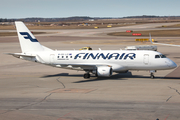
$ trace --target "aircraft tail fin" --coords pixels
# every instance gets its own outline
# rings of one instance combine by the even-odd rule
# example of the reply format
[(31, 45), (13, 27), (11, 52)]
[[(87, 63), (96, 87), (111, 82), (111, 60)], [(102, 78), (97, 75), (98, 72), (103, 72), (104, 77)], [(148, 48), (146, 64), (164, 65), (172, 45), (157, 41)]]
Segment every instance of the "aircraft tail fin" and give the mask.
[(41, 51), (52, 50), (50, 49), (45, 49), (45, 47), (41, 45), (38, 41), (30, 31), (25, 25), (24, 23), (20, 21), (16, 21), (15, 23), (16, 27), (19, 40), (22, 52), (23, 53), (30, 52)]

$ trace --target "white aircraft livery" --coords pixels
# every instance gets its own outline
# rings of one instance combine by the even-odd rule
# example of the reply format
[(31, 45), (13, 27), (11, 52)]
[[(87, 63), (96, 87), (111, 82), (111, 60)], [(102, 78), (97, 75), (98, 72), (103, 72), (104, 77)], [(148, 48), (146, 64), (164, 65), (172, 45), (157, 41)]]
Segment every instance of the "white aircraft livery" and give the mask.
[(113, 72), (121, 73), (126, 72), (129, 70), (146, 70), (150, 71), (151, 78), (155, 78), (153, 73), (157, 70), (163, 70), (172, 69), (178, 66), (171, 60), (160, 53), (155, 51), (145, 50), (134, 50), (130, 51), (126, 50), (53, 50), (41, 45), (25, 25), (24, 23), (20, 21), (16, 21), (15, 23), (19, 40), (22, 52), (23, 53), (9, 53), (9, 54), (21, 59), (39, 63), (56, 67), (60, 68), (77, 70), (81, 70), (85, 71), (84, 78), (90, 78), (90, 73), (94, 74), (98, 77), (109, 77), (111, 76)]

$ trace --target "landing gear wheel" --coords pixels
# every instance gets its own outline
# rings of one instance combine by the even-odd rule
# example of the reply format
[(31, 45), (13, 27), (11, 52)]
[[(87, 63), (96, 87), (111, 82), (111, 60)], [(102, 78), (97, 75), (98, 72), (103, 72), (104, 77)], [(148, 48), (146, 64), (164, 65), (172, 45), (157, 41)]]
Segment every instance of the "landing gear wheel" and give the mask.
[(154, 75), (151, 75), (151, 79), (154, 79)]
[(155, 70), (150, 70), (150, 78), (153, 79), (155, 78), (154, 73), (157, 71)]
[(84, 76), (85, 79), (90, 78), (90, 74), (89, 73), (85, 73)]
[(154, 80), (154, 76), (152, 72), (150, 76), (152, 80), (153, 78)]

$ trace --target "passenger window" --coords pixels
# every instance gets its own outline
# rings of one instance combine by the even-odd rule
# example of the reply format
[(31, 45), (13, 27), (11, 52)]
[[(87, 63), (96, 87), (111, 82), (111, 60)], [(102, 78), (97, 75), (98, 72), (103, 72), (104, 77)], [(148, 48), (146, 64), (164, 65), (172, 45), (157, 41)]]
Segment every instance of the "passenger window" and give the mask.
[(68, 58), (68, 56), (65, 57)]
[(160, 58), (160, 56), (159, 55), (155, 55), (155, 58)]

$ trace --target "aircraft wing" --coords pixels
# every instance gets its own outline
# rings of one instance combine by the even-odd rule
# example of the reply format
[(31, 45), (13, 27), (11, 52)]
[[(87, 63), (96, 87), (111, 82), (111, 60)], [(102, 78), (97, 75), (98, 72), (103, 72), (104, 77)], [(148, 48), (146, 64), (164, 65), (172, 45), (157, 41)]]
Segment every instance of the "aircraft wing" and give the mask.
[(150, 42), (153, 44), (157, 44), (162, 45), (171, 46), (180, 47), (180, 45), (167, 44), (162, 43), (158, 43), (152, 42), (151, 35), (152, 34), (148, 34), (150, 35)]
[(162, 45), (171, 46), (180, 47), (180, 45), (167, 44), (160, 43), (156, 43), (152, 42), (152, 44), (157, 44)]
[(81, 70), (86, 70), (84, 71), (89, 70), (96, 70), (96, 68), (101, 66), (112, 67), (110, 65), (104, 64), (59, 64), (61, 65), (56, 65), (56, 67), (61, 67), (59, 68), (63, 67), (62, 68), (72, 69)]

